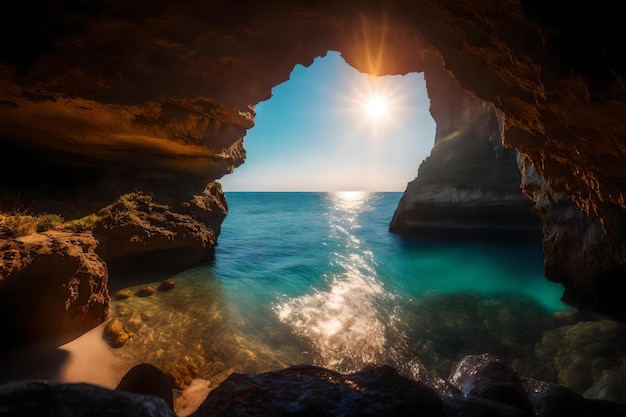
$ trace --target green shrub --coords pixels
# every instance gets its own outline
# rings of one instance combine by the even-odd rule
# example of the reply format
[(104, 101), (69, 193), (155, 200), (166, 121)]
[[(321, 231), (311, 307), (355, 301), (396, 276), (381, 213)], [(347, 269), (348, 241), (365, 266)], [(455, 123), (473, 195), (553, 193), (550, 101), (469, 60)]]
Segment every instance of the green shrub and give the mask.
[(72, 231), (80, 233), (93, 230), (95, 226), (101, 218), (95, 214), (90, 214), (90, 215), (71, 221), (66, 224), (66, 227)]
[(41, 233), (51, 229), (63, 222), (63, 218), (56, 214), (42, 214), (41, 216), (37, 216), (34, 220), (35, 220), (35, 232)]

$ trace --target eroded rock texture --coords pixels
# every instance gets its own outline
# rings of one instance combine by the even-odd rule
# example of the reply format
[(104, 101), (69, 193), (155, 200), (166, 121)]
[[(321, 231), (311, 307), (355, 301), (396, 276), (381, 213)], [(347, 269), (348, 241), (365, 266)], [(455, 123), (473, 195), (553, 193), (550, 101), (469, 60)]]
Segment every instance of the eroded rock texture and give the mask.
[[(578, 3), (565, 6), (533, 0), (478, 1), (410, 0), (350, 2), (318, 1), (235, 2), (101, 1), (88, 2), (13, 2), (3, 6), (0, 23), (0, 143), (1, 192), (3, 204), (14, 199), (17, 192), (37, 210), (78, 216), (109, 204), (120, 194), (137, 190), (153, 195), (157, 203), (173, 206), (201, 194), (207, 183), (230, 172), (245, 159), (242, 138), (253, 123), (253, 105), (270, 97), (272, 87), (287, 79), (295, 63), (307, 65), (328, 50), (338, 50), (356, 69), (378, 75), (425, 71), (429, 80), (429, 66), (435, 65), (498, 115), (505, 145), (515, 147), (545, 181), (581, 210), (581, 215), (547, 227), (583, 228), (592, 223), (590, 235), (602, 236), (609, 255), (593, 262), (594, 267), (572, 270), (565, 264), (567, 257), (551, 257), (547, 262), (547, 276), (563, 283), (579, 306), (601, 309), (607, 291), (624, 296), (626, 215), (626, 123), (625, 58), (620, 40), (625, 36), (618, 3)], [(547, 247), (576, 248), (568, 233), (557, 233), (559, 239), (548, 238)], [(430, 87), (432, 108), (439, 108), (447, 101)], [(444, 114), (436, 120), (442, 130), (449, 122)], [(623, 307), (613, 313), (626, 317)]]
[(124, 210), (124, 202), (119, 202), (104, 208), (96, 213), (100, 218), (93, 230), (93, 235), (99, 242), (96, 252), (110, 267), (123, 270), (133, 269), (138, 270), (157, 270), (161, 268), (182, 268), (213, 259), (215, 252), (216, 239), (227, 210), (221, 188), (213, 183), (206, 188), (204, 193), (181, 205), (180, 210), (184, 213), (176, 212), (173, 208), (140, 197), (132, 202), (132, 210)]
[(2, 257), (0, 264), (0, 312), (3, 319), (1, 348), (22, 345), (44, 340), (52, 339), (61, 344), (94, 327), (104, 321), (109, 311), (108, 275), (107, 266), (94, 252), (97, 241), (88, 233), (78, 234), (69, 232), (52, 231), (42, 234), (35, 234), (16, 239), (0, 241), (0, 250)]

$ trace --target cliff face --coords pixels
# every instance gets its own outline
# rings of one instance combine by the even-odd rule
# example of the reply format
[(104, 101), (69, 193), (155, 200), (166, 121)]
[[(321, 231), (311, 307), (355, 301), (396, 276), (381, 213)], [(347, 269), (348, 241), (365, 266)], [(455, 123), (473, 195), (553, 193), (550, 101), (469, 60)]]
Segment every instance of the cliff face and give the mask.
[(498, 236), (502, 238), (514, 239), (540, 236), (541, 223), (531, 211), (532, 204), (520, 190), (520, 172), (518, 168), (514, 149), (505, 149), (502, 144), (501, 129), (494, 106), (467, 94), (444, 70), (431, 67), (425, 74), (429, 96), (438, 98), (431, 102), (431, 113), (437, 124), (435, 143), (430, 156), (421, 163), (417, 178), (409, 183), (390, 224), (391, 232), (425, 237), (447, 235), (468, 237), (478, 239)]
[[(470, 1), (419, 0), (344, 2), (325, 1), (229, 2), (187, 1), (183, 5), (163, 0), (127, 2), (103, 0), (94, 2), (16, 2), (5, 5), (0, 18), (0, 204), (5, 208), (18, 196), (38, 211), (50, 211), (74, 218), (112, 203), (119, 194), (139, 190), (154, 196), (157, 203), (177, 206), (202, 193), (207, 183), (230, 172), (244, 160), (243, 137), (254, 121), (253, 105), (270, 97), (272, 87), (287, 79), (295, 63), (306, 65), (329, 50), (337, 50), (358, 70), (379, 75), (425, 71), (434, 115), (438, 113), (438, 137), (445, 138), (464, 120), (476, 120), (461, 132), (469, 138), (489, 138), (497, 163), (514, 158), (511, 150), (499, 149), (498, 140), (518, 151), (547, 183), (582, 211), (559, 227), (568, 227), (575, 218), (582, 230), (606, 240), (611, 259), (598, 258), (597, 264), (614, 278), (597, 281), (603, 273), (594, 268), (568, 269), (565, 256), (548, 259), (546, 273), (564, 283), (580, 283), (569, 288), (572, 298), (585, 282), (609, 282), (594, 289), (623, 295), (626, 263), (626, 124), (622, 123), (626, 108), (626, 60), (621, 42), (625, 31), (618, 3), (576, 3), (563, 7), (534, 0)], [(469, 94), (456, 105), (437, 92), (436, 71), (443, 71)], [(547, 239), (561, 250), (569, 246), (566, 233), (559, 240)], [(441, 139), (433, 156), (446, 147)], [(422, 172), (433, 170), (426, 162)]]
[(598, 218), (586, 215), (563, 190), (563, 186), (557, 182), (547, 183), (529, 162), (521, 158), (520, 163), (522, 170), (522, 190), (535, 203), (533, 210), (543, 222), (544, 273), (548, 279), (562, 284), (565, 289), (563, 301), (571, 305), (584, 309), (588, 309), (620, 317), (624, 316), (623, 309), (623, 295), (624, 287), (623, 270), (617, 261), (621, 257), (620, 248), (615, 248)]

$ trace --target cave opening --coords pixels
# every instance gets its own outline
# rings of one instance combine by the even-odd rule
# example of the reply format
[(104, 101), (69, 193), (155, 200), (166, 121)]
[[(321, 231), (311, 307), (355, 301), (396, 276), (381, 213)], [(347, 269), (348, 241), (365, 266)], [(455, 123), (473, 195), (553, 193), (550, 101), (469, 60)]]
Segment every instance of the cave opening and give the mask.
[(338, 52), (330, 51), (324, 56), (319, 57), (308, 67), (298, 65), (294, 69), (289, 80), (275, 87), (271, 98), (256, 105), (255, 126), (249, 130), (244, 140), (247, 153), (246, 163), (220, 180), (225, 191), (404, 191), (406, 184), (416, 176), (418, 163), (427, 157), (433, 146), (435, 134), (435, 124), (429, 112), (429, 101), (422, 73), (377, 77), (361, 73), (347, 64)]

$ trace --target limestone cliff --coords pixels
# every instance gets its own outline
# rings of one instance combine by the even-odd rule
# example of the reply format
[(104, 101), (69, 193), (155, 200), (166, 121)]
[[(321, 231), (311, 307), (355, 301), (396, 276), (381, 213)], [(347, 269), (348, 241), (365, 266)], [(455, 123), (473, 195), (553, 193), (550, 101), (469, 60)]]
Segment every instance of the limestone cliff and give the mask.
[(495, 236), (517, 239), (521, 237), (539, 237), (541, 226), (539, 221), (531, 211), (532, 205), (520, 190), (520, 172), (518, 168), (514, 150), (503, 148), (500, 126), (493, 106), (469, 95), (444, 70), (432, 68), (426, 74), (428, 92), (431, 99), (431, 114), (437, 125), (435, 144), (430, 155), (420, 165), (417, 178), (409, 183), (390, 224), (391, 232), (421, 236), (439, 235), (471, 237), (478, 239)]

